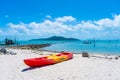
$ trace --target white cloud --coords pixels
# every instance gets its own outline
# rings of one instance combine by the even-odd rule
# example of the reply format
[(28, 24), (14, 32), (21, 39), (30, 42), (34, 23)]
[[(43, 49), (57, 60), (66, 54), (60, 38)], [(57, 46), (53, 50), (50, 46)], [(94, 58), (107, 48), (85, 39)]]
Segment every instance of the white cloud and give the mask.
[(55, 21), (60, 22), (64, 22), (71, 21), (75, 21), (77, 19), (71, 16), (65, 16), (63, 17), (59, 17), (55, 19)]
[(27, 24), (22, 23), (15, 25), (17, 24), (9, 23), (8, 26), (10, 26), (12, 32), (13, 30), (16, 34), (17, 32), (22, 33), (29, 33), (30, 32), (28, 26), (27, 28)]
[[(54, 21), (49, 20), (45, 20), (45, 21), (38, 23), (34, 22), (28, 23), (30, 24), (22, 23), (16, 24), (10, 23), (8, 24), (9, 28), (9, 32), (12, 33), (18, 34), (21, 35), (27, 35), (32, 36), (36, 37), (34, 36), (56, 35), (60, 35), (76, 37), (81, 38), (94, 38), (92, 37), (99, 38), (104, 38), (109, 39), (110, 37), (118, 39), (116, 38), (119, 38), (120, 40), (119, 35), (120, 37), (120, 15), (115, 15), (113, 18), (113, 19), (106, 18), (95, 21), (77, 21), (76, 18), (75, 18), (71, 16), (65, 16), (56, 18)], [(80, 23), (71, 24), (75, 22), (79, 22)], [(65, 23), (68, 22), (70, 23)]]
[(120, 27), (120, 15), (116, 15), (112, 18), (115, 18), (113, 20), (108, 18), (102, 19), (94, 22), (99, 26), (100, 26), (104, 28), (105, 27)]
[(116, 14), (114, 17), (114, 27), (120, 27), (120, 15), (117, 16)]

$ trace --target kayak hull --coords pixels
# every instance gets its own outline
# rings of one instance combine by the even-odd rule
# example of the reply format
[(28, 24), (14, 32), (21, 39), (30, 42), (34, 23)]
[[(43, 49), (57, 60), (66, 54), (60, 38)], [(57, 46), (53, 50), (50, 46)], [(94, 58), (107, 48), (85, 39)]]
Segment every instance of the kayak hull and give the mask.
[(51, 59), (45, 59), (48, 57), (39, 57), (41, 58), (36, 58), (24, 59), (24, 63), (27, 65), (31, 67), (37, 67), (42, 66), (51, 65), (55, 63), (55, 61)]
[(26, 65), (32, 67), (39, 67), (43, 66), (52, 65), (56, 63), (62, 62), (73, 58), (73, 54), (69, 52), (61, 52), (61, 53), (53, 55), (43, 57), (35, 58), (25, 59), (23, 60)]

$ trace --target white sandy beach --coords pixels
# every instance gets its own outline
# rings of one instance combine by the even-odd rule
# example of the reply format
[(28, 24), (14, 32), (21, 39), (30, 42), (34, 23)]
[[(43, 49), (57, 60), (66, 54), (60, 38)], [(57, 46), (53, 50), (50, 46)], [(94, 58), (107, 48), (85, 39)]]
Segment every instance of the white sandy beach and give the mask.
[[(101, 55), (96, 55), (100, 57), (89, 57), (91, 58), (82, 57), (82, 55), (80, 54), (74, 54), (74, 55), (73, 59), (63, 62), (53, 65), (42, 67), (34, 68), (30, 68), (26, 65), (23, 63), (23, 59), (28, 58), (44, 56), (45, 55), (53, 53), (51, 52), (44, 52), (46, 51), (40, 52), (30, 50), (14, 49), (8, 49), (10, 50), (17, 53), (17, 55), (0, 55), (0, 80), (120, 80), (120, 75), (119, 77), (120, 71), (120, 58), (118, 59), (114, 59), (114, 55), (113, 57), (112, 55), (113, 59), (111, 59), (99, 58), (101, 57), (105, 57)], [(35, 54), (38, 53), (40, 54)], [(42, 54), (44, 55), (39, 55)]]

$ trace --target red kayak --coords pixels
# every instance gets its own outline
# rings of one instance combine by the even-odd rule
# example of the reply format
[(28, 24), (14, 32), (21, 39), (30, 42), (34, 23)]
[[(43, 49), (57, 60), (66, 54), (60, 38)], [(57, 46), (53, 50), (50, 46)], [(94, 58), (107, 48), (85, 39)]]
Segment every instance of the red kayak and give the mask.
[(39, 67), (43, 66), (50, 65), (61, 62), (68, 60), (73, 58), (73, 54), (69, 52), (61, 52), (61, 53), (47, 56), (44, 57), (36, 58), (24, 59), (24, 63), (29, 66), (32, 67)]

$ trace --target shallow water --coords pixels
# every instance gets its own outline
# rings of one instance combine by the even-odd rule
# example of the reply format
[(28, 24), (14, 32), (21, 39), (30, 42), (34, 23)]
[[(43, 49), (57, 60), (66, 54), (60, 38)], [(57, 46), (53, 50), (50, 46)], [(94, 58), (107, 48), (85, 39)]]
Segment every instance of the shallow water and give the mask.
[(120, 55), (120, 41), (116, 40), (118, 41), (113, 40), (109, 41), (111, 40), (107, 41), (95, 41), (95, 43), (87, 44), (83, 44), (83, 42), (79, 41), (75, 41), (71, 42), (61, 43), (55, 44), (51, 46), (43, 48), (45, 50), (60, 51), (66, 51), (75, 52), (79, 52), (86, 51), (91, 53), (95, 53), (110, 54), (116, 54)]

